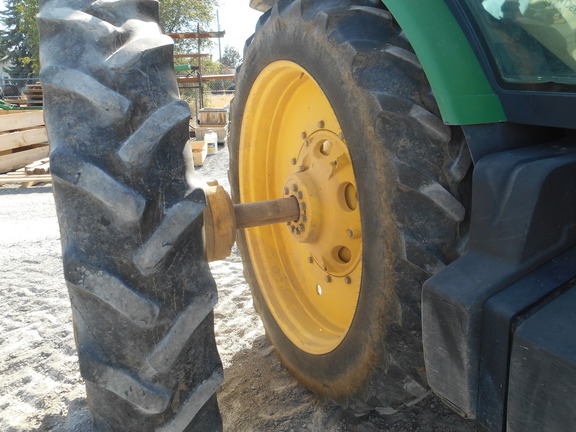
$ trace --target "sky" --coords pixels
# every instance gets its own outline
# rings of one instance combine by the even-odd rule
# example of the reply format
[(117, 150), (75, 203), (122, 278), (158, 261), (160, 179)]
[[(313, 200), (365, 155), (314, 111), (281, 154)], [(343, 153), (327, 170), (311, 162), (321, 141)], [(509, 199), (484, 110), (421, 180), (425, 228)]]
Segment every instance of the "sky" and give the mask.
[[(245, 41), (251, 36), (254, 31), (256, 23), (261, 13), (250, 8), (249, 5), (249, 0), (219, 0), (219, 6), (217, 9), (219, 13), (220, 23), (220, 29), (225, 31), (225, 37), (221, 39), (221, 45), (222, 53), (227, 45), (232, 46), (242, 55)], [(213, 60), (218, 60), (218, 48), (216, 43), (213, 53)], [(212, 30), (217, 30), (216, 22), (214, 22)]]

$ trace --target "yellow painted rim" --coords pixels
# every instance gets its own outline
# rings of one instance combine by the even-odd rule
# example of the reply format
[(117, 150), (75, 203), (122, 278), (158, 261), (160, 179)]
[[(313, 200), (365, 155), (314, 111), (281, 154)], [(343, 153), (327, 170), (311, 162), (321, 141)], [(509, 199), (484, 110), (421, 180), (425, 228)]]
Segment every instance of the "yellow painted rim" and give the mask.
[(256, 79), (247, 100), (239, 142), (239, 185), (241, 202), (252, 202), (294, 196), (300, 202), (301, 218), (295, 222), (245, 229), (245, 238), (258, 285), (270, 311), (283, 332), (297, 347), (311, 354), (325, 354), (335, 349), (346, 336), (355, 314), (360, 291), (362, 267), (362, 231), (354, 171), (340, 124), (325, 94), (307, 71), (293, 62), (277, 61), (267, 66)]

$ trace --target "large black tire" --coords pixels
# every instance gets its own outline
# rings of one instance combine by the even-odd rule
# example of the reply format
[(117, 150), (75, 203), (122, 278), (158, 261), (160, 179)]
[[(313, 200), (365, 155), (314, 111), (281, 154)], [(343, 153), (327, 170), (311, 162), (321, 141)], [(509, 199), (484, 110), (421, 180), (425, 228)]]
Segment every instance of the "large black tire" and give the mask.
[[(254, 83), (267, 66), (278, 60), (287, 60), (298, 64), (314, 78), (328, 99), (341, 126), (354, 168), (362, 225), (362, 280), (355, 315), (344, 340), (332, 351), (319, 355), (310, 354), (293, 343), (271, 313), (255, 270), (262, 265), (250, 256), (246, 234), (240, 235), (238, 242), (245, 265), (245, 274), (252, 290), (255, 306), (261, 316), (268, 336), (282, 360), (300, 381), (318, 394), (360, 413), (375, 409), (382, 413), (391, 413), (424, 397), (428, 391), (422, 351), (420, 306), (422, 282), (462, 254), (468, 231), (467, 202), (470, 191), (471, 161), (461, 130), (444, 125), (423, 70), (409, 43), (390, 13), (382, 8), (380, 2), (343, 0), (281, 0), (261, 17), (254, 36), (247, 41), (243, 64), (238, 73), (232, 116), (230, 168), (234, 199), (240, 202), (241, 188), (239, 166), (243, 133), (247, 127), (245, 107)], [(266, 106), (272, 116), (275, 106)]]
[(96, 431), (220, 430), (221, 424), (215, 393), (222, 380), (222, 369), (214, 339), (212, 310), (218, 296), (203, 251), (202, 230), (205, 195), (193, 186), (199, 179), (186, 180), (187, 169), (182, 151), (188, 138), (189, 106), (180, 100), (172, 66), (172, 40), (161, 34), (158, 22), (158, 1), (146, 0), (125, 1), (45, 0), (38, 16), (46, 124), (51, 145), (50, 161), (62, 240), (65, 277), (70, 295), (81, 373), (86, 382), (89, 407)]

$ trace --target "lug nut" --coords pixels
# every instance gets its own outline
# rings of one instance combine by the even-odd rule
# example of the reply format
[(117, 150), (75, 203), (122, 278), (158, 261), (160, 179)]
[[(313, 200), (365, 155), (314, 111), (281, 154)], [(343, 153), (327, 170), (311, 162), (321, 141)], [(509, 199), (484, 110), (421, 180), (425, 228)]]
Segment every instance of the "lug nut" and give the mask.
[(306, 131), (305, 131), (301, 133), (301, 137), (302, 139), (306, 139), (307, 135)]
[(348, 237), (352, 238), (354, 236), (354, 232), (350, 229), (348, 229), (347, 232)]
[(305, 225), (303, 224), (299, 224), (299, 230), (302, 232), (306, 231), (305, 230)]
[(329, 283), (333, 280), (332, 279), (330, 275), (326, 275), (325, 280), (325, 281)]
[(300, 207), (302, 211), (306, 211), (306, 204), (305, 202), (301, 202), (300, 205)]
[(293, 233), (294, 233), (295, 229), (295, 227), (291, 225), (289, 227), (290, 232)]
[(298, 190), (298, 188), (297, 184), (293, 184), (292, 186), (292, 190), (295, 192), (299, 191)]
[(323, 129), (325, 125), (324, 121), (322, 120), (318, 122), (318, 128)]
[(313, 263), (313, 259), (311, 256), (307, 258), (308, 263), (312, 264)]
[(302, 214), (301, 216), (301, 220), (304, 222), (308, 221), (307, 220), (307, 218), (306, 214)]
[(351, 278), (348, 276), (347, 275), (344, 279), (344, 282), (347, 284), (351, 284)]
[(289, 193), (289, 189), (288, 187), (284, 187), (284, 195), (288, 195)]
[(297, 193), (299, 199), (302, 199), (303, 198), (303, 194), (302, 191), (298, 191), (298, 195)]
[(291, 163), (292, 165), (296, 165), (297, 162), (296, 158), (292, 158), (291, 161)]
[(300, 235), (300, 231), (297, 227), (294, 232), (296, 235)]
[(308, 146), (309, 145), (309, 141), (308, 140), (304, 140), (303, 144), (304, 146)]

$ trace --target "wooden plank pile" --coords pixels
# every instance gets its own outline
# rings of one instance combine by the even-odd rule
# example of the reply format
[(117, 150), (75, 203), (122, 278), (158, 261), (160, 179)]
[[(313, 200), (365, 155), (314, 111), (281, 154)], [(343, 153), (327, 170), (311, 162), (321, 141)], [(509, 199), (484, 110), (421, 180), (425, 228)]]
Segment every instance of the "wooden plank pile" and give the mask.
[(218, 139), (218, 143), (226, 145), (228, 137), (229, 109), (227, 108), (202, 108), (199, 112), (199, 123), (195, 128), (194, 127), (197, 139), (202, 140), (206, 134), (212, 131), (217, 133)]
[(11, 171), (0, 176), (0, 185), (9, 184), (22, 184), (23, 187), (29, 187), (41, 183), (47, 183), (52, 181), (49, 166), (49, 158), (44, 158), (17, 170)]
[(27, 99), (27, 103), (28, 107), (43, 107), (43, 91), (40, 83), (35, 83), (37, 84), (32, 84), (26, 85), (26, 91), (25, 91)]
[(32, 111), (0, 111), (0, 173), (16, 170), (12, 173), (0, 176), (0, 184), (17, 183), (19, 179), (24, 183), (38, 179), (38, 181), (49, 181), (47, 159), (49, 152), (48, 140), (44, 123), (43, 111), (39, 110)]

